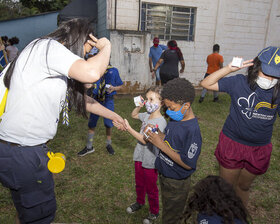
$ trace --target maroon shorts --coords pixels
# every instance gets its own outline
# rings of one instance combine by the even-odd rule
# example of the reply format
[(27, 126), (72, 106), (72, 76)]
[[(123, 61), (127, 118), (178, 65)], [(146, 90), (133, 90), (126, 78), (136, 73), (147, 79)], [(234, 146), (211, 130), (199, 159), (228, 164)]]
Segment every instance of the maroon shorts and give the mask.
[(258, 175), (264, 174), (267, 170), (269, 166), (270, 159), (272, 150), (272, 144), (270, 143), (266, 145), (262, 146), (250, 146), (239, 143), (231, 139), (225, 135), (221, 131), (219, 138), (219, 142), (215, 151), (215, 155), (220, 164), (224, 167), (228, 169), (241, 169), (245, 168), (248, 171), (253, 174)]

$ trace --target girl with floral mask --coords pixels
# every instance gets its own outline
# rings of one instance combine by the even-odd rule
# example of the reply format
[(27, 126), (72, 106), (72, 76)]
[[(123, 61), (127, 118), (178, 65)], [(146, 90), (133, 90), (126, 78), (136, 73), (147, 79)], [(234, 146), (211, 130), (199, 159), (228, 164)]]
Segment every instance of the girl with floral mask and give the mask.
[[(278, 47), (267, 47), (261, 51), (254, 60), (249, 60), (244, 62), (241, 68), (233, 67), (231, 63), (225, 67), (213, 73), (200, 83), (205, 89), (229, 93), (231, 100), (231, 105), (229, 114), (220, 135), (219, 142), (216, 149), (215, 155), (220, 165), (220, 176), (224, 178), (227, 182), (233, 185), (237, 194), (242, 200), (246, 207), (249, 197), (249, 191), (252, 183), (257, 176), (265, 173), (268, 168), (272, 149), (271, 138), (272, 137), (273, 125), (280, 110), (279, 104), (280, 100), (279, 90), (280, 86), (279, 80), (280, 76), (280, 51)], [(248, 76), (240, 74), (228, 77), (224, 77), (245, 67), (248, 67)]]
[[(130, 205), (127, 209), (127, 213), (133, 213), (142, 208), (145, 203), (145, 198), (147, 193), (150, 208), (150, 212), (146, 219), (145, 218), (143, 223), (150, 223), (154, 220), (159, 216), (159, 198), (158, 193), (157, 180), (158, 174), (154, 164), (156, 157), (158, 153), (158, 149), (150, 143), (147, 143), (144, 139), (144, 135), (143, 131), (145, 127), (149, 124), (158, 127), (159, 131), (163, 131), (166, 126), (166, 122), (160, 111), (162, 103), (160, 94), (161, 88), (157, 86), (155, 87), (151, 87), (146, 93), (146, 99), (145, 103), (142, 103), (137, 107), (133, 110), (131, 115), (133, 119), (138, 119), (142, 122), (142, 126), (140, 130), (140, 133), (134, 130), (129, 124), (127, 120), (125, 120), (127, 127), (127, 131), (139, 141), (135, 147), (133, 159), (135, 164), (135, 173), (136, 195), (136, 202)], [(147, 112), (143, 113), (139, 113), (144, 104), (146, 105)]]

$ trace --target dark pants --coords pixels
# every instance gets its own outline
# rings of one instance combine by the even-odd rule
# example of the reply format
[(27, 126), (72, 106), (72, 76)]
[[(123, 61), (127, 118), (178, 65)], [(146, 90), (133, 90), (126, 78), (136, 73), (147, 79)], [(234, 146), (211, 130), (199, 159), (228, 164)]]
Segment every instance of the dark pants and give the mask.
[(178, 224), (184, 211), (188, 195), (190, 189), (191, 177), (186, 178), (186, 179), (179, 180), (163, 177), (165, 176), (160, 175), (159, 178), (161, 188), (162, 202), (163, 209), (162, 210), (162, 224)]
[(21, 224), (49, 224), (54, 220), (56, 209), (56, 202), (55, 198), (53, 177), (47, 167), (47, 163), (49, 159), (47, 155), (48, 148), (44, 145), (29, 147), (23, 147), (0, 142), (0, 181), (4, 187), (9, 188), (11, 192), (13, 201), (19, 216)]
[(175, 78), (178, 78), (179, 77), (179, 73), (178, 75), (172, 75), (161, 72), (160, 73), (160, 77), (161, 83), (162, 85)]

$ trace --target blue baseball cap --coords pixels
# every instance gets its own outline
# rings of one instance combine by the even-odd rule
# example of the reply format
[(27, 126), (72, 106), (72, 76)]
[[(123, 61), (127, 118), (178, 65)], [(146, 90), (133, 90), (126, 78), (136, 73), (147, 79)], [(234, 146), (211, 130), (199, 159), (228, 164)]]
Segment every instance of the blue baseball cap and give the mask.
[(273, 77), (280, 78), (280, 49), (279, 47), (275, 47), (271, 46), (262, 50), (258, 55), (259, 60), (261, 61), (261, 68), (263, 73)]

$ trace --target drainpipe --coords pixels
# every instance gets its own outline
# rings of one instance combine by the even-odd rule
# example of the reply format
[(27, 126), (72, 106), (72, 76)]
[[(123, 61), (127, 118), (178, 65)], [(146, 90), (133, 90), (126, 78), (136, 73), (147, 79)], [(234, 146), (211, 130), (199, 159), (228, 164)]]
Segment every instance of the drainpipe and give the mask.
[(140, 31), (140, 25), (141, 11), (141, 0), (139, 0), (139, 6), (138, 19), (138, 29), (136, 30)]

